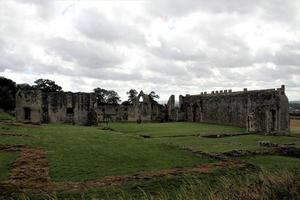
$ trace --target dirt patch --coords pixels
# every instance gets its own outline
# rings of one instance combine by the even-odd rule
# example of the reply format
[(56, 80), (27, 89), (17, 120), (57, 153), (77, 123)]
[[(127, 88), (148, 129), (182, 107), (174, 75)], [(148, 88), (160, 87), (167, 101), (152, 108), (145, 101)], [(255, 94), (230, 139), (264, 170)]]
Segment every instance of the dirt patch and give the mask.
[(13, 121), (0, 121), (0, 124), (3, 125), (10, 125), (20, 127), (35, 128), (40, 128), (42, 127), (38, 124), (34, 124), (30, 123), (27, 124)]
[(49, 171), (46, 151), (41, 149), (32, 149), (26, 148), (21, 150), (21, 154), (14, 163), (10, 172), (8, 183), (13, 185), (19, 189), (45, 189), (50, 181)]
[(282, 147), (278, 147), (266, 148), (262, 150), (251, 151), (247, 150), (235, 150), (223, 153), (221, 155), (228, 157), (243, 157), (247, 156), (264, 155), (274, 155), (287, 156), (300, 158), (300, 148), (292, 147), (288, 147), (290, 146), (285, 147), (281, 146)]
[(185, 174), (196, 173), (211, 173), (216, 170), (225, 169), (245, 169), (250, 165), (246, 163), (238, 161), (227, 161), (225, 162), (211, 163), (189, 168), (177, 168), (165, 169), (153, 172), (143, 172), (132, 175), (116, 176), (108, 176), (101, 179), (97, 180), (82, 182), (60, 182), (54, 183), (54, 187), (51, 189), (58, 190), (84, 190), (88, 189), (101, 187), (113, 185), (118, 185), (126, 183), (132, 181), (141, 181), (154, 180), (160, 178), (167, 177), (171, 177)]
[(178, 135), (172, 135), (158, 136), (142, 135), (144, 134), (138, 135), (141, 137), (146, 139), (153, 138), (171, 138), (188, 137), (196, 137), (213, 138), (220, 138), (224, 137), (237, 136), (250, 135), (250, 133), (221, 133), (217, 134), (203, 134), (205, 135), (200, 134)]
[(250, 135), (250, 133), (223, 133), (219, 134), (214, 134), (204, 135), (201, 137), (208, 138), (221, 138), (225, 137), (238, 136)]
[(147, 135), (138, 135), (141, 137), (147, 139), (151, 138), (151, 136)]
[(100, 131), (101, 130), (114, 131), (115, 131), (115, 130), (109, 127), (99, 127)]
[(0, 151), (20, 151), (25, 148), (27, 147), (24, 145), (10, 145), (0, 144)]
[(276, 155), (294, 157), (300, 158), (300, 148), (290, 146), (286, 145), (280, 145), (278, 146), (265, 148), (263, 149), (253, 151), (247, 150), (234, 150), (222, 153), (209, 153), (201, 151), (197, 151), (186, 148), (180, 148), (183, 150), (189, 151), (195, 155), (196, 156), (201, 156), (208, 157), (222, 161), (226, 161), (231, 160), (237, 157), (242, 157), (260, 155)]
[(138, 136), (146, 139), (153, 138), (171, 138), (186, 137), (198, 137), (199, 135), (199, 134), (183, 135), (171, 135), (159, 136), (155, 136), (145, 135), (142, 134)]
[(25, 134), (23, 134), (12, 132), (0, 132), (0, 136), (8, 136), (23, 137), (33, 137), (33, 136)]

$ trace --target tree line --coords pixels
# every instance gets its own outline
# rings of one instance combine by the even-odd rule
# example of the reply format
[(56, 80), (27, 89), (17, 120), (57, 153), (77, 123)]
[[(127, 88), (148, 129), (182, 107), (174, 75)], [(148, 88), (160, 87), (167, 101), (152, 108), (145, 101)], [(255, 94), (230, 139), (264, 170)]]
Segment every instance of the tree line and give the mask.
[[(17, 84), (12, 80), (4, 77), (0, 77), (0, 108), (7, 111), (14, 110), (15, 106), (15, 95), (18, 90), (34, 90), (38, 89), (44, 92), (63, 92), (62, 87), (58, 85), (54, 81), (47, 79), (37, 79), (34, 83), (34, 85), (30, 85), (26, 83), (24, 84)], [(106, 105), (108, 104), (112, 105), (116, 105), (120, 103), (121, 99), (117, 92), (113, 90), (109, 90), (102, 88), (98, 87), (93, 90), (96, 96), (97, 104), (100, 105)], [(126, 94), (128, 95), (128, 99), (121, 104), (128, 105), (133, 104), (138, 94), (138, 92), (134, 89), (130, 89)], [(149, 94), (150, 100), (157, 103), (154, 99), (159, 99), (159, 95), (157, 95), (153, 90)]]

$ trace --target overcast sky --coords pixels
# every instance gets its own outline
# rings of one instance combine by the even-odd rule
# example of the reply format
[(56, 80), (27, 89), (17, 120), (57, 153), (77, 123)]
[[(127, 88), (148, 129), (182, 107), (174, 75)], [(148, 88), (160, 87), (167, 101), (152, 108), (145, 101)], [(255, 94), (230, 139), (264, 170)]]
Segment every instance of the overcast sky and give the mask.
[(172, 94), (197, 94), (203, 91), (208, 91), (226, 89), (241, 90), (245, 87), (253, 89), (276, 88), (285, 83), (287, 94), (290, 100), (300, 100), (300, 0), (161, 0), (83, 0), (79, 1), (63, 0), (52, 1), (48, 0), (0, 0), (0, 75), (12, 79), (18, 83), (32, 83), (39, 78), (46, 78), (56, 81), (66, 91), (82, 91), (89, 92), (96, 87), (116, 90), (125, 101), (127, 92), (131, 87), (145, 92), (156, 91), (165, 100)]

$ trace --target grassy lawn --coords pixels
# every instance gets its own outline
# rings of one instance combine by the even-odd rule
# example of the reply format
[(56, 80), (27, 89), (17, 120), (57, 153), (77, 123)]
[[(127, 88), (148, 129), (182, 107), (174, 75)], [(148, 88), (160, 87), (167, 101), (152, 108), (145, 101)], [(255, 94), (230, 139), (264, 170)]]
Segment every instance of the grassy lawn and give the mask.
[(9, 173), (9, 169), (11, 165), (14, 161), (16, 159), (17, 155), (16, 153), (8, 152), (0, 152), (0, 181), (6, 180), (7, 178)]
[(300, 147), (300, 138), (296, 138), (287, 136), (275, 136), (253, 135), (245, 135), (243, 136), (237, 136), (218, 138), (214, 138), (192, 137), (194, 136), (188, 137), (162, 138), (158, 138), (150, 139), (154, 141), (152, 142), (167, 144), (181, 147), (185, 148), (207, 152), (224, 152), (234, 150), (255, 150), (263, 148), (259, 146), (259, 141), (269, 141), (273, 143), (282, 144), (290, 144), (294, 143), (295, 145)]
[(180, 122), (174, 123), (145, 123), (141, 124), (133, 123), (113, 123), (109, 124), (110, 128), (111, 128), (117, 131), (131, 135), (147, 135), (153, 137), (171, 136), (178, 135), (200, 135), (217, 133), (236, 132), (242, 132), (246, 130), (243, 128), (231, 126), (226, 126), (211, 124), (200, 123)]
[[(47, 151), (51, 177), (52, 181), (80, 181), (97, 179), (106, 176), (132, 174), (145, 171), (154, 171), (167, 168), (191, 166), (218, 161), (205, 157), (198, 157), (188, 151), (179, 149), (184, 148), (209, 152), (223, 152), (242, 149), (247, 150), (253, 150), (260, 149), (259, 141), (268, 141), (280, 144), (290, 144), (300, 147), (300, 137), (252, 135), (235, 136), (219, 138), (205, 138), (200, 135), (240, 132), (246, 131), (237, 127), (208, 124), (177, 122), (179, 123), (147, 123), (143, 124), (129, 123), (112, 123), (108, 125), (114, 130), (104, 130), (100, 127), (92, 126), (93, 127), (51, 124), (38, 126), (17, 124), (13, 125), (0, 124), (0, 132), (7, 132), (28, 135), (15, 137), (17, 136), (0, 135), (0, 144), (23, 144), (29, 147), (42, 148)], [(177, 199), (178, 195), (187, 194), (187, 199), (204, 197), (208, 193), (216, 194), (211, 188), (227, 190), (227, 185), (221, 185), (224, 183), (234, 185), (238, 188), (243, 187), (238, 184), (243, 182), (250, 176), (249, 183), (252, 187), (252, 181), (257, 182), (258, 173), (257, 169), (252, 168), (245, 170), (218, 170), (211, 174), (186, 175), (169, 178), (169, 177), (143, 182), (131, 182), (122, 186), (99, 188), (85, 191), (59, 192), (57, 198), (82, 199), (83, 194), (85, 198), (118, 199), (154, 199)], [(290, 170), (300, 166), (300, 159), (280, 156), (253, 156), (240, 158), (263, 169), (271, 171), (286, 169)], [(10, 166), (16, 158), (17, 153), (0, 152), (0, 181), (7, 179)], [(144, 138), (139, 135), (147, 135), (151, 138)], [(185, 192), (192, 192), (191, 195)]]
[(17, 137), (1, 136), (1, 144), (25, 144), (31, 147), (41, 147), (47, 150), (50, 167), (50, 175), (53, 180), (58, 181), (66, 180), (75, 181), (94, 179), (110, 175), (118, 175), (127, 174), (144, 171), (149, 171), (182, 166), (192, 166), (204, 163), (214, 162), (214, 160), (207, 158), (196, 157), (189, 152), (181, 150), (177, 148), (161, 144), (154, 143), (148, 140), (137, 139), (120, 133), (100, 130), (98, 127), (90, 127), (66, 125), (44, 125), (32, 128), (28, 127), (19, 127), (7, 125), (2, 125), (2, 130), (31, 135), (32, 137)]
[[(153, 171), (161, 169), (177, 167), (186, 167), (217, 161), (204, 157), (198, 157), (187, 151), (180, 150), (180, 147), (208, 152), (223, 152), (238, 149), (243, 149), (252, 150), (261, 148), (257, 143), (262, 140), (282, 144), (293, 143), (297, 146), (300, 146), (300, 138), (284, 136), (274, 136), (252, 135), (238, 136), (219, 138), (205, 138), (197, 136), (188, 136), (195, 134), (200, 135), (207, 134), (231, 132), (241, 132), (245, 130), (237, 127), (207, 124), (193, 123), (180, 123), (147, 123), (143, 124), (129, 123), (113, 123), (109, 126), (115, 131), (110, 131), (104, 130), (100, 127), (92, 127), (51, 124), (38, 126), (24, 125), (19, 126), (13, 125), (0, 125), (0, 132), (11, 132), (29, 135), (33, 137), (24, 137), (0, 136), (0, 144), (24, 144), (30, 147), (40, 147), (47, 150), (50, 169), (50, 176), (55, 181), (78, 181), (95, 179), (111, 175), (122, 175), (145, 171)], [(138, 135), (151, 135), (151, 138), (145, 139)], [(171, 137), (178, 135), (185, 135), (185, 137)]]

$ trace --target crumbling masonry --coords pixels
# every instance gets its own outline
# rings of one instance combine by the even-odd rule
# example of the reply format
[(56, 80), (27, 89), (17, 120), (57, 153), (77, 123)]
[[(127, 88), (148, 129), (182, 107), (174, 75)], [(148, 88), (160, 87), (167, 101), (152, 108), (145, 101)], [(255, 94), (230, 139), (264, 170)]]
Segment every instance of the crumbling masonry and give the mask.
[(284, 86), (280, 88), (274, 89), (249, 91), (245, 89), (239, 92), (233, 92), (230, 90), (212, 91), (209, 95), (206, 91), (198, 95), (188, 95), (179, 97), (179, 106), (175, 105), (175, 96), (171, 95), (167, 104), (163, 105), (157, 103), (141, 91), (132, 104), (122, 105), (97, 105), (96, 97), (94, 93), (78, 93), (64, 92), (44, 93), (39, 90), (18, 91), (16, 97), (16, 115), (17, 121), (34, 123), (38, 124), (43, 123), (65, 123), (85, 125), (92, 125), (109, 121), (140, 122), (188, 121), (189, 122), (200, 122), (239, 126), (246, 128), (248, 132), (254, 132), (268, 134), (289, 134), (289, 116), (288, 111), (289, 105)]

